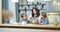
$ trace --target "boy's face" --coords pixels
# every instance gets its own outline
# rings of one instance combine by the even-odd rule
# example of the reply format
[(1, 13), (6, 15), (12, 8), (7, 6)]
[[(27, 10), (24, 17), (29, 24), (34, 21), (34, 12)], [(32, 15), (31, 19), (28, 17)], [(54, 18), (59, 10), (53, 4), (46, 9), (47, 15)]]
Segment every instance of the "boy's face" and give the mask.
[(27, 16), (25, 15), (23, 15), (23, 19), (27, 19)]

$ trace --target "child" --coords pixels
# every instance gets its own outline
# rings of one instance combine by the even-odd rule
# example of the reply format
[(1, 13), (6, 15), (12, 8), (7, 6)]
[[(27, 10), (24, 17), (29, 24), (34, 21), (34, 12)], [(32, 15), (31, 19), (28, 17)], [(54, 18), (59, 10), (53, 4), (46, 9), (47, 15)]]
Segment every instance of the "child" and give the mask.
[(23, 13), (21, 15), (22, 20), (21, 18), (20, 23), (24, 22), (25, 23), (29, 23), (28, 18), (27, 20), (27, 15)]
[(40, 19), (39, 24), (49, 24), (49, 21), (47, 16), (45, 12), (43, 12), (41, 13), (42, 17)]

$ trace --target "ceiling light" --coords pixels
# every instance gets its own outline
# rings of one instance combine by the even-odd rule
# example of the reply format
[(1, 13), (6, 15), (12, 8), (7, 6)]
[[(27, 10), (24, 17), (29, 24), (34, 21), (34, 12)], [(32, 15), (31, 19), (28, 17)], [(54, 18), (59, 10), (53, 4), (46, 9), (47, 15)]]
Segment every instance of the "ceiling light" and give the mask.
[(29, 2), (34, 2), (34, 0), (26, 0)]
[(15, 3), (19, 1), (17, 0), (10, 0)]
[(43, 0), (46, 1), (53, 1), (51, 0)]

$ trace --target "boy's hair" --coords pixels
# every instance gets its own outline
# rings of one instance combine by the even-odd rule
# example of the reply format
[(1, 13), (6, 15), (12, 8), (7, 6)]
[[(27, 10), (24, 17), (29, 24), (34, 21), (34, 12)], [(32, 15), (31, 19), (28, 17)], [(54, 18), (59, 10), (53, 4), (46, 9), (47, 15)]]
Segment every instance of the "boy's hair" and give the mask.
[(22, 13), (21, 16), (22, 19), (23, 17), (23, 15), (28, 16), (24, 13)]

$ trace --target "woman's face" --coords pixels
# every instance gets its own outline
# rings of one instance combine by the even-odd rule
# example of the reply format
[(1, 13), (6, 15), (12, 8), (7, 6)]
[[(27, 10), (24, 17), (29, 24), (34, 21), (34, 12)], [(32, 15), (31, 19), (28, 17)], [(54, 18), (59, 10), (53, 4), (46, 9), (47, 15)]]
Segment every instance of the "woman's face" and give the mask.
[(34, 8), (33, 10), (33, 14), (36, 14), (37, 12)]

